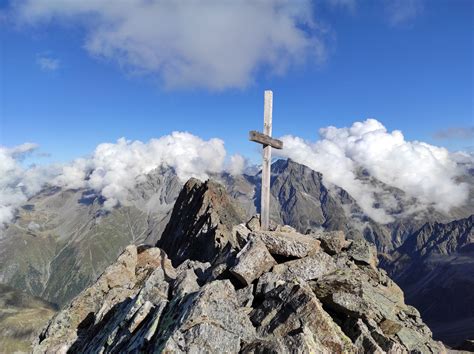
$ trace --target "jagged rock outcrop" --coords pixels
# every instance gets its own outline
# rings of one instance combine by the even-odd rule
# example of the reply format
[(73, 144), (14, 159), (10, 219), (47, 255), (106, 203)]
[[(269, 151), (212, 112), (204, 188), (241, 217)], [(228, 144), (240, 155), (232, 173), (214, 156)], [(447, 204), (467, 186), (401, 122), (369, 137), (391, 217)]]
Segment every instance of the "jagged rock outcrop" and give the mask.
[(165, 250), (176, 265), (188, 259), (206, 262), (212, 260), (228, 245), (235, 248), (237, 242), (232, 231), (233, 226), (243, 221), (244, 217), (244, 212), (228, 194), (223, 186), (211, 180), (204, 182), (192, 178), (185, 185), (179, 195), (172, 213), (170, 221), (166, 227), (157, 246)]
[[(139, 248), (130, 245), (114, 264), (107, 268), (94, 285), (85, 290), (50, 322), (36, 343), (35, 352), (130, 352), (259, 353), (263, 352), (294, 353), (319, 352), (372, 353), (444, 352), (442, 344), (432, 340), (430, 331), (422, 321), (417, 310), (404, 304), (403, 293), (387, 274), (372, 263), (368, 245), (349, 243), (338, 234), (338, 241), (343, 247), (332, 247), (328, 253), (319, 243), (329, 235), (302, 235), (287, 227), (280, 227), (275, 231), (250, 230), (243, 224), (233, 228), (228, 224), (231, 199), (208, 190), (220, 190), (208, 184), (192, 180), (187, 184), (173, 213), (169, 230), (180, 230), (170, 234), (181, 239), (167, 248), (169, 254), (158, 248)], [(288, 247), (291, 236), (306, 246), (314, 242), (307, 252), (300, 252), (300, 247)], [(216, 236), (224, 234), (226, 243), (216, 243)], [(194, 249), (204, 249), (207, 257), (201, 257)], [(354, 254), (369, 255), (367, 259), (354, 259)], [(281, 252), (282, 248), (299, 252)], [(215, 232), (225, 225), (225, 232)], [(201, 244), (205, 239), (211, 246)], [(184, 225), (189, 225), (193, 231), (187, 230)], [(215, 230), (203, 236), (207, 230)], [(237, 239), (237, 229), (241, 236)]]

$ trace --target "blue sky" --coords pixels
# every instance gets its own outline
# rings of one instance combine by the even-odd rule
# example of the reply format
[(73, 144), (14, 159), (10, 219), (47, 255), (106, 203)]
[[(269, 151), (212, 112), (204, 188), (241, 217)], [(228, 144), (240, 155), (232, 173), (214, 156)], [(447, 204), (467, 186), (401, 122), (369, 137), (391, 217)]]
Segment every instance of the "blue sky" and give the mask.
[[(133, 66), (103, 55), (95, 55), (85, 46), (94, 22), (58, 18), (26, 25), (17, 21), (8, 2), (1, 2), (0, 29), (1, 54), (0, 59), (0, 145), (13, 146), (29, 141), (39, 144), (41, 152), (52, 154), (45, 161), (66, 161), (92, 152), (98, 143), (115, 141), (121, 137), (145, 141), (175, 131), (188, 131), (205, 139), (218, 137), (224, 140), (229, 154), (237, 152), (249, 156), (256, 156), (256, 147), (247, 141), (248, 130), (262, 129), (263, 91), (268, 88), (274, 90), (274, 136), (290, 134), (312, 140), (316, 139), (319, 128), (331, 125), (342, 127), (370, 117), (378, 119), (390, 130), (401, 129), (407, 140), (420, 140), (454, 150), (467, 148), (474, 145), (468, 134), (463, 140), (455, 135), (441, 140), (434, 137), (437, 132), (458, 128), (467, 130), (473, 126), (473, 40), (474, 2), (467, 0), (400, 0), (395, 10), (381, 1), (339, 1), (315, 2), (310, 6), (311, 14), (325, 30), (320, 36), (324, 42), (325, 59), (311, 57), (299, 63), (292, 62), (278, 74), (265, 63), (255, 65), (249, 82), (217, 89), (206, 83), (170, 87), (163, 82), (163, 72), (150, 70), (138, 74)], [(304, 29), (310, 37), (315, 28)], [(415, 4), (416, 10), (405, 9)]]

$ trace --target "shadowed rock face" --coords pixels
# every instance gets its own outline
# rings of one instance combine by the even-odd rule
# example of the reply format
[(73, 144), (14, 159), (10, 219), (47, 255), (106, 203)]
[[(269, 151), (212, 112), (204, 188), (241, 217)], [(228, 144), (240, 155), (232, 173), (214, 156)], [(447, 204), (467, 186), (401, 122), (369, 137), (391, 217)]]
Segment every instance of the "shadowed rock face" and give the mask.
[(474, 233), (473, 228), (474, 216), (445, 224), (435, 223), (427, 223), (410, 237), (402, 246), (387, 257), (382, 259), (382, 265), (404, 290), (408, 302), (419, 309), (425, 321), (430, 325), (436, 338), (440, 339), (453, 346), (460, 344), (463, 340), (474, 337), (474, 291)]
[(333, 229), (347, 231), (347, 219), (340, 200), (326, 188), (322, 182), (322, 174), (314, 171), (307, 167), (290, 160), (279, 160), (272, 165), (272, 174), (273, 176), (271, 184), (273, 213), (276, 223), (281, 224), (291, 225), (301, 232), (321, 227), (331, 230)]
[(237, 242), (232, 232), (232, 226), (244, 221), (244, 212), (228, 194), (223, 186), (211, 180), (203, 182), (193, 178), (186, 183), (178, 197), (173, 210), (170, 221), (167, 225), (157, 245), (167, 252), (175, 265), (180, 263), (187, 259), (196, 260), (205, 262), (213, 260), (227, 245), (235, 247)]
[[(422, 321), (417, 310), (405, 304), (402, 291), (383, 271), (377, 268), (371, 246), (363, 241), (350, 242), (338, 234), (337, 245), (320, 246), (329, 236), (323, 233), (303, 236), (290, 227), (277, 227), (276, 231), (261, 232), (254, 223), (231, 225), (233, 218), (239, 219), (232, 200), (222, 193), (223, 187), (193, 180), (187, 183), (180, 196), (167, 229), (168, 233), (159, 243), (168, 249), (168, 255), (158, 247), (140, 248), (130, 245), (113, 265), (109, 266), (93, 285), (85, 290), (66, 308), (53, 318), (36, 342), (34, 352), (157, 352), (295, 353), (318, 352), (372, 353), (445, 352), (442, 344), (432, 340), (430, 331)], [(179, 237), (179, 243), (165, 244), (172, 237)], [(227, 242), (216, 242), (217, 237)]]

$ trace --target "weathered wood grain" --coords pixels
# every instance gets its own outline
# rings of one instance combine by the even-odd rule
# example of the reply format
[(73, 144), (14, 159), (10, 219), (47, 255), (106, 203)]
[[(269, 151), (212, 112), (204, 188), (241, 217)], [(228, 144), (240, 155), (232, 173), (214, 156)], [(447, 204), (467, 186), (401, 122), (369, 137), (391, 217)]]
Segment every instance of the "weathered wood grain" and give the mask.
[(271, 152), (272, 147), (278, 149), (283, 149), (283, 142), (277, 139), (272, 138), (272, 117), (273, 95), (272, 91), (266, 90), (264, 93), (264, 126), (263, 133), (256, 131), (249, 131), (249, 140), (263, 145), (262, 181), (261, 190), (261, 202), (260, 219), (261, 229), (265, 231), (269, 229), (270, 198)]
[[(269, 214), (270, 210), (269, 206), (270, 198), (270, 179), (271, 173), (270, 169), (271, 165), (271, 145), (264, 145), (263, 150), (262, 178), (261, 197), (261, 230), (269, 230)], [(273, 95), (272, 91), (267, 90), (264, 94), (264, 129), (263, 133), (268, 136), (271, 136), (272, 132), (272, 115)]]
[(267, 135), (261, 133), (257, 131), (250, 131), (249, 134), (249, 140), (255, 142), (259, 143), (263, 145), (268, 145), (276, 149), (282, 149), (283, 147), (283, 143), (281, 140), (275, 139)]

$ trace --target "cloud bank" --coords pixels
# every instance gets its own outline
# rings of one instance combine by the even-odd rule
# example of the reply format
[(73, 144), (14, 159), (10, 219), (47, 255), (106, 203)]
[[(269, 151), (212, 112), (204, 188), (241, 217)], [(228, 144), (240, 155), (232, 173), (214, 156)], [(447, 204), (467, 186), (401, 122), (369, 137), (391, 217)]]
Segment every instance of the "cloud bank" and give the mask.
[(390, 186), (398, 188), (425, 204), (430, 205), (443, 212), (448, 212), (451, 208), (464, 204), (468, 196), (468, 185), (455, 183), (455, 177), (463, 174), (454, 157), (447, 149), (416, 141), (406, 141), (400, 131), (389, 132), (381, 123), (374, 119), (368, 119), (363, 122), (357, 122), (348, 128), (329, 127), (320, 129), (321, 139), (315, 142), (309, 142), (297, 137), (283, 136), (284, 146), (281, 155), (292, 159), (322, 173), (325, 181), (342, 187), (352, 195), (367, 214), (380, 223), (394, 220), (381, 209), (374, 208), (374, 186), (362, 182), (357, 176), (358, 168), (366, 169), (371, 175)]
[(121, 138), (115, 143), (105, 143), (98, 145), (91, 157), (77, 159), (68, 164), (39, 167), (35, 166), (25, 167), (21, 163), (24, 157), (36, 149), (37, 145), (28, 143), (9, 149), (0, 146), (0, 225), (7, 222), (11, 221), (17, 208), (26, 202), (28, 198), (39, 192), (46, 184), (70, 189), (83, 188), (91, 189), (102, 195), (105, 199), (104, 207), (109, 209), (121, 203), (126, 203), (129, 191), (136, 183), (136, 178), (160, 166), (173, 168), (178, 176), (183, 182), (192, 177), (207, 179), (210, 174), (226, 171), (235, 174), (240, 174), (245, 167), (245, 159), (238, 155), (233, 155), (226, 163), (226, 152), (223, 141), (219, 139), (204, 140), (189, 133), (183, 132), (173, 132), (172, 134), (151, 140), (145, 143), (140, 141), (131, 141)]
[[(321, 64), (327, 59), (330, 44), (335, 38), (330, 26), (319, 18), (320, 8), (325, 5), (335, 9), (345, 9), (354, 14), (360, 2), (356, 0), (329, 0), (315, 1), (267, 0), (263, 1), (241, 0), (228, 1), (214, 0), (152, 0), (104, 0), (82, 1), (34, 0), (14, 0), (8, 10), (3, 11), (15, 25), (35, 28), (47, 24), (63, 24), (66, 28), (77, 25), (85, 30), (83, 47), (92, 57), (115, 63), (128, 73), (152, 77), (168, 88), (205, 88), (213, 90), (222, 90), (232, 88), (243, 88), (253, 83), (258, 74), (282, 75), (291, 67), (304, 63)], [(389, 24), (395, 27), (410, 24), (423, 10), (423, 0), (384, 0), (375, 8), (381, 8)], [(55, 71), (59, 66), (59, 60), (48, 57), (40, 57), (37, 62), (44, 71)]]
[[(123, 138), (119, 139), (116, 143), (108, 143), (100, 144), (89, 159), (77, 159), (72, 164), (64, 166), (61, 174), (53, 180), (53, 184), (67, 188), (90, 188), (101, 194), (106, 200), (104, 206), (110, 208), (122, 203), (126, 202), (129, 189), (135, 185), (137, 176), (148, 173), (159, 166), (172, 167), (183, 182), (192, 176), (203, 180), (209, 178), (209, 174), (223, 172), (227, 166), (225, 162), (226, 152), (223, 141), (219, 139), (211, 139), (207, 141), (188, 133), (182, 132), (175, 132), (169, 135), (144, 143), (140, 141), (129, 141)], [(239, 173), (244, 166), (240, 163), (241, 157), (232, 156), (229, 167), (235, 173)]]
[(61, 1), (52, 0), (19, 0), (14, 3), (13, 14), (19, 24), (34, 25), (56, 21), (69, 25), (78, 23), (84, 27), (87, 33), (84, 46), (91, 55), (109, 60), (134, 73), (155, 74), (168, 88), (185, 87), (203, 87), (215, 90), (244, 87), (252, 83), (252, 78), (263, 68), (265, 72), (283, 74), (290, 65), (300, 63), (307, 59), (316, 62), (324, 61), (326, 54), (323, 35), (313, 16), (313, 3), (309, 0), (296, 1), (284, 0), (252, 1), (248, 0), (227, 1), (213, 0), (168, 1), (128, 0)]
[[(348, 128), (327, 127), (320, 129), (320, 139), (312, 143), (295, 136), (283, 136), (284, 148), (278, 153), (283, 157), (288, 157), (313, 169), (323, 173), (324, 183), (337, 185), (347, 190), (367, 214), (377, 222), (386, 223), (393, 221), (395, 217), (388, 212), (397, 204), (395, 198), (366, 180), (360, 178), (359, 171), (364, 168), (372, 176), (388, 185), (402, 190), (410, 197), (415, 197), (423, 205), (431, 205), (443, 212), (464, 204), (468, 195), (468, 185), (454, 181), (456, 177), (465, 173), (461, 166), (472, 165), (472, 155), (465, 153), (449, 153), (446, 149), (416, 141), (406, 141), (400, 131), (389, 132), (381, 123), (374, 119), (369, 119), (363, 122), (357, 122)], [(93, 190), (105, 198), (104, 207), (109, 209), (121, 204), (127, 204), (130, 190), (135, 186), (138, 177), (160, 166), (172, 167), (183, 182), (192, 177), (204, 179), (215, 173), (227, 172), (238, 176), (249, 166), (247, 160), (238, 154), (227, 158), (223, 140), (217, 139), (204, 140), (187, 132), (175, 132), (169, 135), (143, 142), (120, 139), (115, 143), (99, 144), (91, 156), (77, 159), (67, 164), (60, 165), (23, 167), (22, 160), (38, 147), (34, 144), (27, 143), (13, 148), (0, 147), (0, 225), (12, 220), (16, 209), (47, 185), (73, 189), (84, 188)], [(375, 207), (378, 195), (384, 198), (382, 206)]]
[(25, 156), (31, 153), (37, 148), (37, 144), (27, 143), (11, 148), (0, 147), (0, 227), (5, 223), (11, 221), (14, 216), (16, 208), (26, 202), (28, 198), (39, 192), (44, 185), (60, 171), (54, 166), (43, 167), (31, 166), (28, 168), (24, 168), (21, 163)]

